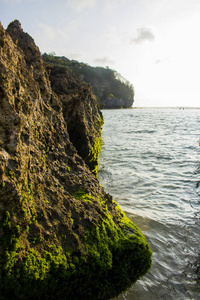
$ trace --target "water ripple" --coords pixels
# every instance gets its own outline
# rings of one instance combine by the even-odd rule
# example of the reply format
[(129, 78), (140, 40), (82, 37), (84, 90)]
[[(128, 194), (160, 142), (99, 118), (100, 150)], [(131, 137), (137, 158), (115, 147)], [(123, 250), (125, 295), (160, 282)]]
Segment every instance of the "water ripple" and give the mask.
[(200, 110), (157, 109), (134, 109), (136, 110), (103, 111), (105, 122), (103, 129), (103, 145), (100, 160), (99, 178), (101, 183), (109, 193), (111, 193), (135, 224), (139, 226), (145, 235), (153, 251), (153, 264), (150, 272), (129, 289), (125, 294), (119, 296), (118, 300), (159, 299), (199, 299), (200, 291), (196, 274), (197, 262), (199, 261), (200, 227), (200, 159), (199, 136)]

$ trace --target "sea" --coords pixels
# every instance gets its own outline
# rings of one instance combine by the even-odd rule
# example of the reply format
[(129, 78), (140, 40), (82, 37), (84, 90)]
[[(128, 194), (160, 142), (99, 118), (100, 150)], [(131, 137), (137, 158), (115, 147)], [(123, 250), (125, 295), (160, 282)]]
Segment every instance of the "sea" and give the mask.
[(149, 272), (141, 278), (124, 293), (114, 300), (153, 300), (160, 299), (165, 300), (178, 299), (182, 300), (191, 299), (200, 299), (200, 148), (199, 144), (200, 132), (200, 109), (180, 108), (134, 108), (125, 110), (103, 110), (104, 121), (103, 130), (103, 144), (100, 156), (99, 175), (100, 182), (106, 191), (110, 193), (130, 219), (141, 229), (153, 252), (153, 259), (152, 266)]

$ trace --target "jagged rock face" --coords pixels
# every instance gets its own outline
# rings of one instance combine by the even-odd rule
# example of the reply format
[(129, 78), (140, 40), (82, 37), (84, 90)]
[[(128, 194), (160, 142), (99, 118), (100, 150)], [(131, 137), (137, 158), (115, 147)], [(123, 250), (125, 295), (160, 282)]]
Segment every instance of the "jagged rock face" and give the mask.
[[(36, 46), (34, 41), (32, 37), (28, 34), (24, 32), (21, 26), (21, 23), (17, 20), (13, 21), (15, 22), (10, 23), (6, 31), (7, 31), (12, 38), (15, 43), (16, 44), (21, 48), (24, 54), (26, 65), (29, 68), (34, 67), (35, 72), (34, 73), (36, 81), (44, 72), (43, 64), (42, 61), (41, 54), (38, 47)], [(41, 75), (39, 71), (39, 70), (41, 70)]]
[(52, 93), (51, 86), (46, 69), (45, 69), (39, 48), (36, 46), (34, 41), (32, 37), (28, 34), (24, 32), (19, 21), (15, 20), (14, 22), (10, 23), (6, 31), (8, 32), (14, 42), (23, 52), (23, 54), (26, 64), (25, 68), (29, 70), (35, 80), (37, 85), (39, 85), (39, 89), (42, 94), (42, 99), (44, 99), (45, 98), (48, 102), (51, 101), (51, 106), (53, 105), (56, 110), (57, 103), (57, 99), (55, 102), (54, 98), (54, 96), (51, 97)]
[[(39, 51), (31, 37), (22, 30), (19, 22), (15, 21), (8, 28), (7, 33), (0, 24), (0, 184), (0, 300), (11, 299), (61, 299), (108, 299), (115, 296), (129, 286), (147, 271), (151, 264), (151, 252), (142, 234), (122, 212), (111, 196), (106, 194), (95, 176), (82, 158), (78, 143), (71, 142), (71, 138), (75, 136), (73, 132), (73, 118), (80, 120), (87, 142), (83, 141), (83, 145), (92, 144), (91, 137), (87, 134), (94, 126), (93, 133), (99, 137), (96, 124), (91, 123), (97, 119), (100, 123), (101, 116), (93, 94), (89, 94), (89, 87), (85, 90), (69, 74), (65, 74), (60, 94), (53, 92), (47, 72), (39, 55)], [(91, 162), (95, 155), (89, 149)], [(64, 92), (66, 81), (68, 81), (66, 96)], [(69, 135), (68, 125), (71, 131)], [(72, 90), (70, 95), (70, 85)]]
[(70, 138), (71, 141), (76, 148), (79, 154), (85, 161), (93, 173), (97, 175), (98, 163), (98, 157), (100, 152), (101, 146), (101, 133), (100, 129), (103, 124), (103, 117), (101, 113), (91, 86), (83, 84), (77, 81), (74, 77), (70, 76), (66, 68), (54, 67), (50, 69), (50, 80), (52, 84), (52, 88), (54, 92), (58, 95), (63, 105), (63, 115), (67, 125)]
[[(91, 170), (97, 175), (98, 163), (98, 156), (100, 151), (101, 139), (101, 134), (100, 129), (103, 123), (103, 117), (98, 107), (97, 102), (90, 86), (85, 86), (79, 82), (68, 73), (66, 69), (58, 68), (53, 68), (50, 72), (50, 80), (52, 83), (52, 90), (58, 94), (62, 104), (64, 118), (67, 124), (70, 141), (73, 143), (77, 150), (79, 155), (83, 158)], [(24, 53), (27, 66), (33, 73), (34, 78), (38, 83), (43, 94), (49, 94), (50, 84), (48, 80), (47, 81), (48, 76), (44, 67), (42, 58), (39, 49), (35, 44), (34, 40), (26, 33), (24, 33), (19, 21), (17, 20), (9, 24), (7, 31), (17, 45), (21, 48)], [(91, 152), (96, 152), (96, 156), (92, 158)]]
[[(70, 142), (66, 124), (62, 112), (62, 104), (57, 97), (52, 91), (41, 60), (41, 66), (36, 68), (33, 64), (30, 70), (26, 66), (25, 57), (20, 49), (14, 45), (10, 37), (2, 30), (4, 37), (4, 46), (1, 50), (2, 63), (1, 68), (3, 76), (1, 87), (1, 120), (1, 138), (2, 153), (1, 168), (2, 182), (5, 186), (1, 191), (4, 198), (8, 196), (11, 200), (11, 206), (13, 203), (13, 192), (17, 202), (22, 195), (21, 190), (26, 190), (24, 198), (30, 198), (26, 195), (27, 191), (31, 194), (31, 198), (40, 206), (40, 214), (45, 208), (45, 206), (53, 201), (56, 205), (65, 198), (64, 212), (69, 206), (69, 196), (81, 188), (91, 192), (94, 186), (99, 191), (101, 191), (97, 181), (87, 168), (84, 162), (78, 155), (76, 150)], [(27, 209), (27, 218), (31, 220), (31, 214), (39, 214), (26, 207), (21, 209)], [(49, 231), (52, 225), (47, 218), (44, 222), (50, 226)], [(40, 86), (41, 82), (46, 82), (45, 88)], [(70, 209), (66, 215), (71, 216)], [(39, 77), (39, 83), (34, 79)], [(40, 76), (36, 76), (39, 69)], [(67, 225), (67, 221), (61, 226)], [(80, 208), (84, 211), (84, 206)]]

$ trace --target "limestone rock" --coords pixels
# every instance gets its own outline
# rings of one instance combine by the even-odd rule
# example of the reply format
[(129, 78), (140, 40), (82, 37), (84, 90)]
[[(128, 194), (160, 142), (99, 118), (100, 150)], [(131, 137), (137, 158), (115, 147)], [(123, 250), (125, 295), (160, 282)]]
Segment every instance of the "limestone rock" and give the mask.
[(98, 159), (101, 148), (101, 128), (103, 124), (103, 117), (98, 105), (96, 98), (90, 85), (86, 85), (79, 82), (74, 77), (70, 76), (69, 72), (64, 68), (55, 67), (50, 69), (50, 79), (53, 91), (59, 96), (63, 106), (63, 115), (67, 124), (70, 140), (77, 150), (79, 155), (82, 157), (89, 167), (92, 172), (97, 175), (98, 167)]
[[(100, 142), (100, 130), (102, 119), (96, 100), (89, 87), (85, 87), (67, 73), (63, 74), (63, 80), (60, 71), (51, 74), (59, 79), (53, 89), (39, 51), (32, 38), (23, 31), (19, 22), (15, 21), (9, 25), (7, 33), (0, 24), (0, 191), (0, 299), (23, 299), (60, 299), (110, 299), (128, 287), (149, 270), (151, 263), (151, 250), (139, 229), (126, 217), (112, 197), (105, 192), (92, 172), (93, 168), (91, 162), (96, 160), (95, 138)], [(73, 128), (73, 122), (83, 129), (84, 137), (80, 142), (87, 148), (86, 152), (79, 144), (79, 130)], [(89, 151), (89, 162), (84, 160)], [(60, 82), (62, 88), (58, 88)]]

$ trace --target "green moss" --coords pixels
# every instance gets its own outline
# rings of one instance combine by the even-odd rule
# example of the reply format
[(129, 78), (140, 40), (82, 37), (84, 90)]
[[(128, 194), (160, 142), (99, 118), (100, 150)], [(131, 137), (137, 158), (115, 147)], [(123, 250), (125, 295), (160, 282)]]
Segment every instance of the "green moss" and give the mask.
[(22, 186), (23, 191), (25, 188), (26, 190), (27, 183), (25, 178)]
[(67, 170), (69, 173), (71, 170), (71, 169), (68, 165)]
[(43, 201), (44, 203), (49, 204), (49, 201), (44, 199)]
[(12, 229), (10, 213), (9, 211), (5, 211), (3, 215), (3, 217), (0, 223), (0, 226), (3, 232), (0, 242), (1, 249), (5, 250), (1, 253), (0, 262), (1, 260), (1, 268), (0, 272), (5, 271), (9, 275), (17, 260), (16, 256), (17, 256), (16, 250), (17, 251), (19, 244), (19, 240), (17, 236), (16, 238), (16, 234), (18, 237), (19, 233), (20, 227), (14, 226), (16, 227)]
[(24, 281), (37, 280), (39, 279), (42, 280), (44, 279), (46, 275), (49, 270), (50, 266), (49, 262), (44, 258), (40, 257), (38, 253), (33, 249), (30, 249), (27, 253), (24, 261), (22, 265), (22, 269), (23, 279)]
[(46, 153), (48, 153), (50, 149), (49, 146), (46, 146), (46, 151), (45, 149)]
[(5, 172), (6, 176), (12, 179), (14, 179), (14, 172), (8, 168), (6, 168)]
[[(127, 288), (141, 276), (143, 276), (149, 269), (151, 265), (151, 259), (152, 253), (142, 233), (125, 214), (114, 200), (113, 203), (118, 213), (119, 219), (119, 224), (115, 223), (112, 216), (108, 211), (107, 204), (107, 199), (99, 198), (99, 201), (105, 213), (105, 216), (101, 224), (97, 224), (93, 223), (86, 231), (85, 238), (85, 246), (90, 259), (90, 263), (96, 267), (98, 266), (99, 270), (102, 270), (102, 274), (111, 270), (113, 274), (118, 277), (119, 287), (123, 285), (123, 290)], [(84, 197), (91, 197), (83, 190), (82, 190), (78, 192), (77, 191), (78, 199), (84, 199)], [(127, 253), (127, 257), (122, 258), (125, 253)], [(135, 270), (133, 265), (137, 265), (137, 268)], [(122, 272), (123, 276), (120, 275)]]
[(35, 245), (41, 243), (43, 239), (43, 237), (39, 235), (40, 236), (30, 236), (28, 237), (28, 241), (33, 245)]
[[(104, 209), (104, 213), (100, 222), (92, 222), (85, 232), (83, 247), (66, 252), (59, 246), (53, 245), (38, 252), (35, 247), (42, 241), (42, 236), (28, 237), (31, 247), (19, 261), (18, 257), (20, 234), (22, 231), (21, 227), (15, 225), (15, 231), (12, 230), (10, 213), (6, 211), (1, 222), (1, 226), (4, 232), (4, 237), (0, 243), (4, 250), (1, 260), (3, 263), (0, 270), (0, 292), (2, 299), (25, 300), (25, 299), (34, 300), (53, 300), (56, 298), (63, 300), (70, 299), (77, 300), (96, 299), (94, 300), (110, 299), (129, 287), (139, 278), (145, 274), (149, 269), (151, 265), (151, 251), (144, 237), (141, 232), (125, 215), (117, 204), (113, 202), (119, 218), (117, 224), (113, 219), (107, 208), (107, 200), (99, 198), (99, 202)], [(94, 198), (84, 190), (80, 190), (73, 195), (76, 199), (86, 201)], [(62, 240), (66, 240), (67, 236), (63, 233)], [(70, 222), (74, 223), (72, 217)], [(28, 230), (28, 227), (23, 230)]]
[(5, 187), (5, 182), (3, 180), (1, 186), (4, 187)]
[(13, 179), (14, 179), (14, 174), (10, 169), (9, 174), (10, 178)]
[(33, 202), (33, 199), (31, 195), (29, 195), (29, 201), (32, 205)]
[(27, 215), (27, 209), (23, 208), (21, 210), (23, 218), (24, 217), (28, 216)]
[(99, 135), (93, 138), (93, 141), (89, 151), (89, 153), (88, 155), (85, 159), (86, 164), (89, 166), (90, 170), (94, 173), (97, 178), (98, 176), (99, 156), (100, 152), (101, 152), (102, 142), (102, 132), (101, 128), (102, 128), (104, 122), (104, 118), (103, 117), (95, 122), (98, 128)]
[(80, 190), (76, 192), (73, 196), (78, 200), (82, 200), (87, 202), (92, 203), (92, 200), (94, 200), (94, 196), (93, 198), (92, 195), (89, 193), (85, 193), (87, 192), (83, 189), (80, 189)]
[(100, 137), (95, 138), (92, 147), (90, 149), (89, 153), (85, 161), (88, 165), (93, 173), (98, 177), (99, 158), (99, 155), (101, 151), (102, 143), (102, 135), (101, 133)]
[(19, 236), (21, 229), (19, 225), (17, 225), (16, 224), (15, 229), (16, 234), (18, 234)]
[(101, 225), (95, 225), (87, 232), (86, 239), (87, 250), (95, 263), (98, 264), (98, 268), (104, 273), (104, 276), (111, 276), (112, 280), (108, 280), (109, 283), (108, 290), (112, 285), (114, 290), (120, 292), (130, 287), (135, 281), (146, 273), (151, 268), (151, 259), (152, 253), (144, 237), (139, 229), (120, 211), (122, 216), (119, 225), (114, 222), (111, 215), (107, 214)]

